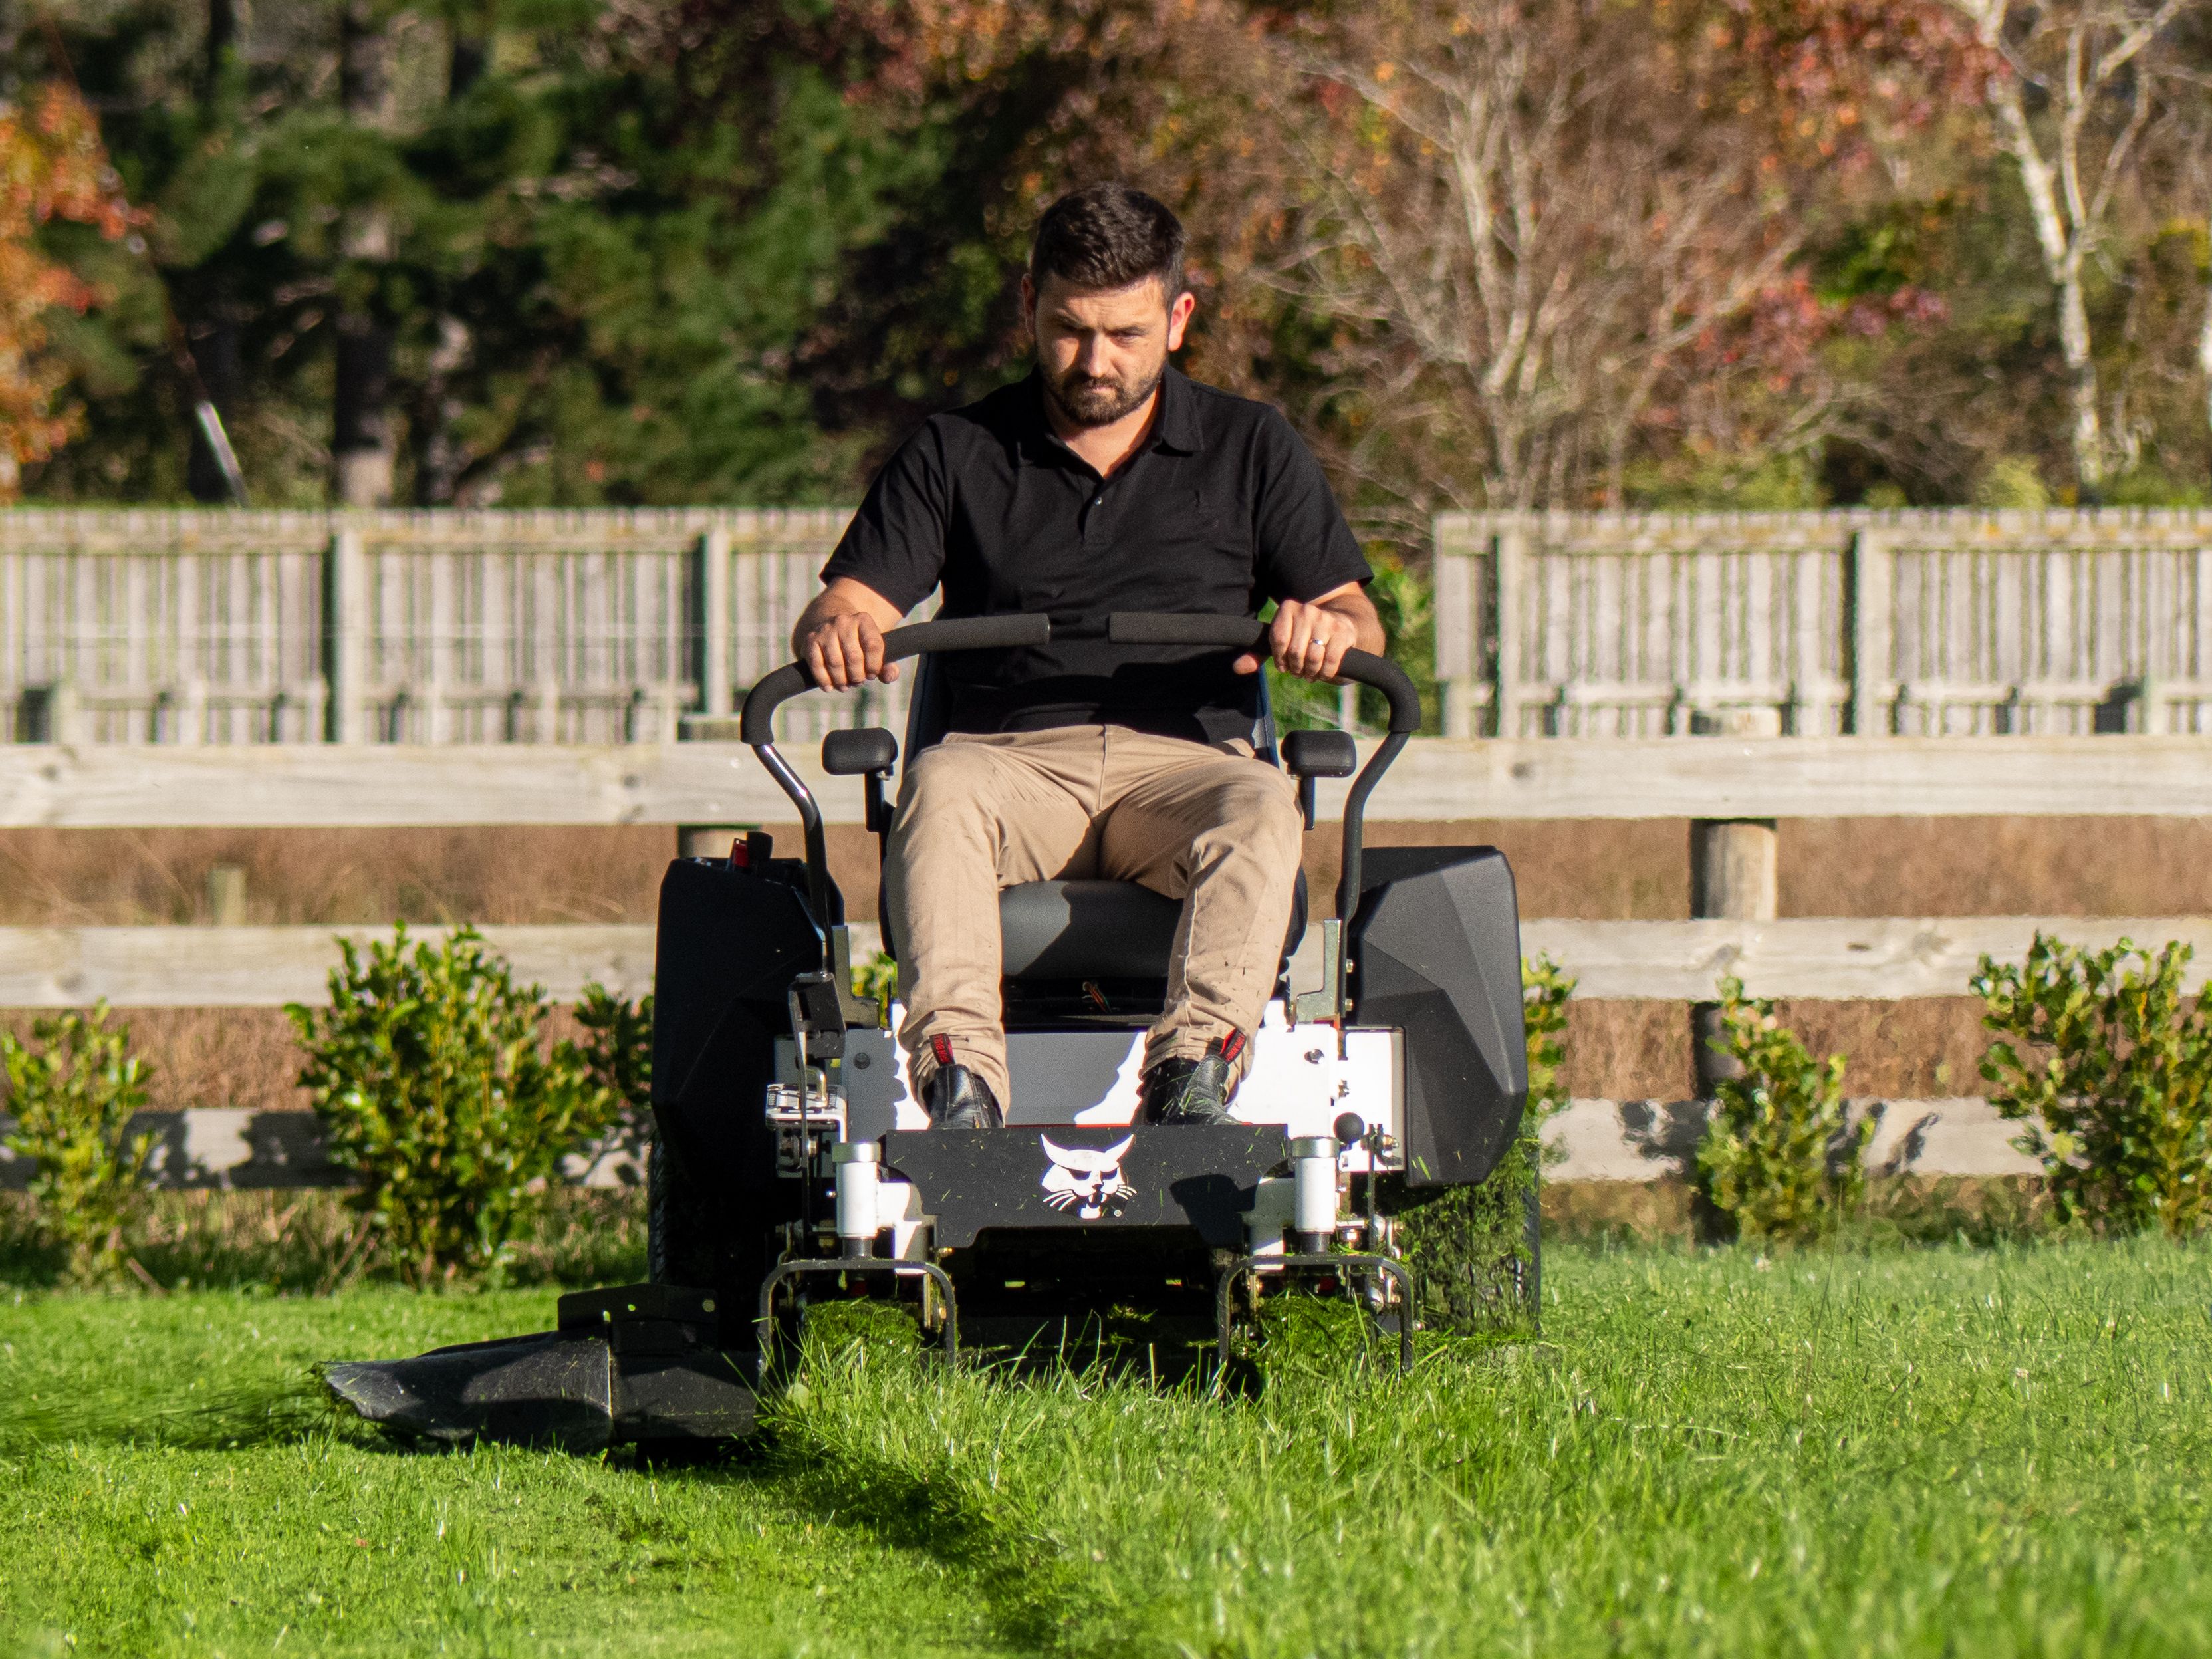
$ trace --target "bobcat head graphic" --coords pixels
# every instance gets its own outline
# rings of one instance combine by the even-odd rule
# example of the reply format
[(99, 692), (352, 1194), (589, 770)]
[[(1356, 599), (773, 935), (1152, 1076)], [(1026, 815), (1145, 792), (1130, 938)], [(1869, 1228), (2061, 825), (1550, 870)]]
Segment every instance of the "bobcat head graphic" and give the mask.
[(1133, 1143), (1133, 1136), (1105, 1148), (1061, 1147), (1042, 1135), (1040, 1141), (1050, 1161), (1040, 1183), (1046, 1193), (1045, 1203), (1057, 1210), (1073, 1208), (1079, 1219), (1093, 1220), (1106, 1215), (1118, 1216), (1137, 1190), (1122, 1178), (1120, 1162)]

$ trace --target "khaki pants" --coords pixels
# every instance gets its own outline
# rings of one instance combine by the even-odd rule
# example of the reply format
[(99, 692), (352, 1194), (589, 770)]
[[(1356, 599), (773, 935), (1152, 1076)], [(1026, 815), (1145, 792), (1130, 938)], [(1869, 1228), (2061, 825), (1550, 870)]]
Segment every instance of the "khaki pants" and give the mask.
[(1199, 1058), (1215, 1037), (1256, 1030), (1272, 989), (1288, 923), (1303, 836), (1294, 782), (1240, 743), (1214, 745), (1091, 725), (996, 736), (952, 734), (908, 763), (891, 835), (884, 891), (889, 916), (901, 947), (902, 1039), (917, 1096), (936, 1067), (931, 1040), (945, 1036), (956, 1059), (988, 1083), (1002, 1106), (1010, 1102), (1000, 996), (1000, 889), (1042, 878), (1133, 880), (1182, 903), (1164, 1012), (1147, 1036), (1145, 1066), (1171, 1057)]

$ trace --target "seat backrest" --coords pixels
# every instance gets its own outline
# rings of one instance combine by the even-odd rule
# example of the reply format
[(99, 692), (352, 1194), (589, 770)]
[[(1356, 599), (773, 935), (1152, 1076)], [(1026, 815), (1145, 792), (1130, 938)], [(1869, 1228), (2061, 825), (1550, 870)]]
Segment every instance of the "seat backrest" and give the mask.
[[(943, 676), (935, 670), (933, 657), (926, 655), (914, 660), (902, 764), (910, 763), (914, 757), (944, 737), (951, 722), (951, 691)], [(1273, 714), (1266, 669), (1260, 672), (1259, 699), (1260, 711), (1251, 737), (1257, 757), (1273, 765), (1280, 765), (1276, 725)]]

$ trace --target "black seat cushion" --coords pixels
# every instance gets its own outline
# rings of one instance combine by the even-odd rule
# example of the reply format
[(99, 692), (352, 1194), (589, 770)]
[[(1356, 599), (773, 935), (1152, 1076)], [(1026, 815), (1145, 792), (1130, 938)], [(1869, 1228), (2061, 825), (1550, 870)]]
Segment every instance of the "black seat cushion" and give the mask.
[[(1165, 980), (1182, 905), (1135, 883), (1099, 880), (1050, 880), (1024, 884), (1002, 890), (1000, 897), (1003, 975), (1017, 981)], [(1292, 913), (1283, 953), (1285, 960), (1303, 938), (1308, 902), (1303, 872), (1294, 885)]]

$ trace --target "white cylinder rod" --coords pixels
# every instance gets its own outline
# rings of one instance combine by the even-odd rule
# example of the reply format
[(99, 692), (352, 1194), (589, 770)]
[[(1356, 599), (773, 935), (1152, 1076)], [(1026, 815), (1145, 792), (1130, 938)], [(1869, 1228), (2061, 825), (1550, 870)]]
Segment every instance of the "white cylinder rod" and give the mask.
[(1338, 1144), (1332, 1137), (1302, 1137), (1290, 1143), (1295, 1177), (1294, 1227), (1300, 1252), (1316, 1253), (1326, 1249), (1335, 1231), (1338, 1217)]
[(833, 1146), (831, 1156), (835, 1174), (836, 1228), (844, 1255), (864, 1256), (872, 1254), (878, 1225), (878, 1194), (881, 1169), (882, 1147), (876, 1142), (840, 1142)]

